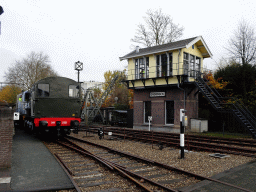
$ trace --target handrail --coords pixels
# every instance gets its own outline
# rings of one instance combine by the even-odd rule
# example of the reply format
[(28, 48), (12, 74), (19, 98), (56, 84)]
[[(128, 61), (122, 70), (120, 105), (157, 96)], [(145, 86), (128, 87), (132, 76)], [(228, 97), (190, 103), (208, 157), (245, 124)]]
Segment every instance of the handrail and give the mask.
[(205, 79), (201, 78), (201, 74), (203, 73), (198, 73), (197, 76), (197, 80), (207, 86), (204, 88), (206, 88), (211, 92), (209, 93), (213, 93), (213, 95), (215, 98), (219, 103), (221, 102), (219, 98), (222, 97), (217, 90), (213, 87), (212, 88), (208, 85), (211, 84), (207, 79)]
[[(128, 70), (128, 80), (136, 80), (145, 79), (156, 78), (167, 77), (171, 77), (179, 75), (187, 76), (192, 78), (196, 78), (197, 71), (198, 73), (199, 71), (196, 69), (191, 69), (187, 66), (185, 66), (183, 62), (178, 62), (180, 63), (175, 63), (163, 65), (153, 65), (147, 66), (143, 65), (143, 67), (133, 68)], [(202, 68), (200, 68), (200, 72), (202, 70)]]
[[(218, 91), (217, 92), (216, 88), (213, 87), (213, 85), (211, 89), (209, 85), (209, 84), (212, 85), (210, 81), (209, 80), (205, 78), (203, 79), (201, 78), (203, 81), (207, 82), (206, 86), (207, 85), (212, 91), (213, 89), (213, 91), (218, 97), (222, 97)], [(200, 74), (199, 77), (200, 79), (201, 75), (203, 74)]]
[(256, 119), (255, 117), (242, 102), (238, 99), (234, 97), (221, 97), (222, 100), (231, 100), (230, 102), (232, 103), (221, 103), (224, 105), (230, 105), (234, 106), (234, 108), (238, 110), (246, 117), (247, 117), (247, 118), (254, 128), (256, 124)]

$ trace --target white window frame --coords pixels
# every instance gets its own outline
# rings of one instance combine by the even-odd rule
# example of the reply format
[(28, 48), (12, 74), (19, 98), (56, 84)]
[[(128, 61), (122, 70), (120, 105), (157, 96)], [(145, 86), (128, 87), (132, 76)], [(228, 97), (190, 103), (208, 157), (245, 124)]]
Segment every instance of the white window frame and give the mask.
[[(196, 56), (195, 55), (189, 54), (189, 72), (188, 76), (191, 77), (195, 77), (195, 60)], [(192, 56), (194, 58), (192, 61)]]
[[(160, 55), (155, 55), (156, 65), (156, 77), (163, 77), (162, 73), (163, 69), (162, 56), (163, 55), (165, 54), (158, 54)], [(166, 71), (167, 69), (166, 73), (167, 72), (165, 76), (172, 76), (173, 74), (172, 72), (170, 75), (170, 67), (172, 67), (173, 70), (173, 66), (169, 66), (171, 65), (170, 64), (172, 65), (173, 63), (173, 56), (172, 59), (171, 64), (170, 61), (170, 55), (172, 55), (172, 52), (168, 53), (168, 52), (165, 53), (167, 57), (166, 61), (167, 59), (167, 66)], [(158, 66), (157, 58), (159, 58), (159, 64)]]
[[(197, 62), (196, 62), (198, 58), (199, 60), (199, 72), (201, 72), (201, 62), (202, 58), (195, 55), (190, 54), (186, 52), (182, 53), (184, 54), (183, 56), (183, 61), (184, 75), (185, 73), (185, 63), (187, 60), (188, 64), (188, 74), (187, 72), (188, 77), (195, 77), (196, 75), (197, 70), (196, 69)], [(194, 61), (195, 62), (191, 63), (191, 59), (192, 55), (194, 57)], [(188, 59), (185, 60), (184, 57), (185, 57), (184, 55), (186, 54), (188, 55)], [(190, 65), (194, 64), (193, 65), (193, 66)], [(191, 75), (192, 74), (194, 75)]]
[[(148, 78), (148, 70), (149, 66), (147, 66), (147, 59), (149, 59), (149, 57), (142, 57), (144, 58), (139, 58), (135, 59), (135, 63), (134, 61), (135, 67), (135, 79), (141, 79)], [(141, 69), (143, 70), (144, 68), (144, 77), (141, 77)]]

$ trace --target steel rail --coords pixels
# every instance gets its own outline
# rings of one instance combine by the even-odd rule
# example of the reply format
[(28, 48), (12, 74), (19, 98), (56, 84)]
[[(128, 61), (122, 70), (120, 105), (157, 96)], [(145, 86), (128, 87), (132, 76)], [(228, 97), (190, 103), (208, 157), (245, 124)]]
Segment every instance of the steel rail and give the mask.
[(74, 174), (72, 172), (65, 163), (66, 162), (62, 161), (62, 159), (57, 155), (59, 154), (54, 153), (54, 154), (59, 161), (61, 162), (64, 167), (68, 172), (70, 175), (74, 176)]
[[(185, 141), (188, 147), (186, 149), (193, 147), (194, 150), (201, 149), (199, 150), (206, 149), (207, 151), (218, 152), (224, 152), (228, 151), (229, 154), (232, 154), (245, 156), (252, 157), (256, 157), (255, 152), (256, 154), (256, 150), (252, 149), (243, 148), (239, 147), (225, 146), (217, 144), (210, 144), (207, 142), (195, 141), (187, 140)], [(113, 136), (124, 137), (129, 138), (133, 140), (137, 140), (151, 142), (156, 143), (160, 142), (163, 144), (171, 146), (179, 147), (180, 138), (166, 138), (161, 136), (161, 137), (154, 136), (154, 139), (150, 139), (149, 136), (143, 135), (138, 136), (140, 137), (135, 137), (130, 135), (126, 135), (118, 134), (114, 133)], [(201, 145), (205, 145), (208, 147), (201, 147)]]
[[(190, 145), (190, 144), (194, 144), (194, 146), (199, 145), (207, 145), (208, 148), (219, 148), (228, 150), (232, 150), (236, 152), (241, 152), (246, 153), (244, 152), (256, 154), (256, 150), (254, 149), (250, 149), (238, 147), (226, 146), (221, 145), (217, 144), (211, 144), (207, 142), (196, 141), (190, 140), (186, 140), (186, 143)], [(159, 141), (163, 142), (163, 139), (166, 142), (177, 141), (174, 143), (179, 144), (180, 140), (181, 139), (173, 139), (169, 138), (157, 137), (154, 136), (155, 141)], [(152, 140), (145, 136), (143, 136), (142, 139), (145, 140), (150, 141)]]
[(222, 149), (219, 149), (212, 147), (197, 146), (189, 144), (189, 149), (199, 150), (203, 151), (218, 152), (231, 154), (236, 155), (240, 155), (248, 157), (256, 157), (255, 153), (251, 154), (253, 153), (245, 153), (237, 151), (231, 151), (227, 149), (226, 150)]
[[(79, 187), (75, 181), (72, 176), (63, 164), (63, 163), (62, 159), (61, 162), (59, 157), (57, 158), (56, 159), (60, 165), (61, 165), (63, 169), (66, 173), (69, 178), (74, 186), (77, 192), (82, 192)], [(55, 154), (54, 155), (57, 157)]]
[[(224, 138), (209, 136), (205, 136), (189, 135), (189, 137), (195, 139), (199, 140), (203, 140), (211, 142), (228, 144), (241, 145), (251, 147), (256, 147), (256, 140), (246, 139), (228, 138)], [(148, 135), (152, 133), (144, 130), (133, 130), (125, 128), (125, 136), (133, 135), (137, 135), (139, 136), (142, 134), (146, 134)], [(169, 138), (179, 138), (180, 136), (179, 134), (173, 133), (168, 133), (154, 132), (154, 135), (157, 136), (161, 136)], [(112, 131), (116, 133), (123, 134), (124, 134), (124, 132), (123, 128), (117, 128), (109, 127), (105, 127), (105, 134), (107, 134), (106, 132)], [(89, 130), (84, 127), (85, 126), (80, 126), (80, 131), (84, 131), (97, 132), (97, 128), (101, 128), (99, 127), (91, 127)]]
[[(237, 144), (246, 144), (250, 146), (252, 145), (252, 146), (256, 147), (256, 140), (248, 139), (229, 138), (225, 138), (209, 136), (199, 136), (191, 134), (189, 134), (190, 137), (197, 140), (209, 140), (211, 142), (222, 142), (226, 143), (227, 142)], [(168, 133), (154, 132), (154, 135), (159, 136), (170, 138), (179, 138), (179, 134), (175, 133)], [(136, 131), (135, 133), (142, 135), (141, 134), (149, 135), (151, 133), (147, 131), (140, 132)], [(129, 130), (130, 132), (134, 132), (133, 130)], [(115, 131), (122, 132), (118, 130), (117, 130), (113, 130)]]
[[(107, 163), (107, 161), (106, 160), (95, 155), (89, 152), (84, 151), (86, 150), (76, 149), (75, 147), (64, 144), (66, 143), (59, 142), (58, 143), (75, 151), (78, 152), (83, 155), (87, 155), (93, 158), (102, 163), (108, 167), (113, 170), (114, 169), (118, 171), (120, 173), (125, 176), (132, 181), (137, 185), (145, 190), (149, 192), (154, 192), (151, 190), (141, 183), (124, 172), (118, 168), (113, 164)], [(77, 146), (76, 144), (75, 146)]]
[[(178, 192), (177, 190), (169, 188), (159, 183), (153, 181), (147, 178), (137, 174), (131, 171), (130, 171), (125, 167), (118, 164), (105, 159), (101, 157), (97, 157), (103, 161), (112, 165), (114, 169), (116, 169), (120, 172), (121, 170), (123, 175), (123, 171), (127, 173), (124, 174), (128, 173), (128, 175), (132, 175), (144, 180), (152, 184), (160, 187), (166, 190), (173, 192)], [(84, 151), (93, 155), (94, 154), (88, 151), (69, 140), (66, 140), (70, 143), (74, 145), (83, 151)], [(135, 182), (137, 182), (137, 180), (135, 180), (131, 179)], [(151, 163), (152, 165), (152, 162), (148, 162)]]
[[(256, 154), (256, 150), (243, 148), (234, 147), (228, 146), (224, 146), (216, 144), (210, 144), (206, 142), (192, 141), (185, 140), (186, 145), (185, 148), (187, 149), (193, 147), (194, 150), (200, 149), (201, 150), (205, 149), (205, 151), (220, 152), (227, 152), (230, 154), (240, 155), (250, 157), (256, 157), (255, 152)], [(180, 139), (170, 139), (162, 138), (158, 139), (154, 137), (154, 139), (150, 139), (149, 137), (145, 137), (145, 136), (138, 138), (131, 136), (127, 136), (126, 134), (126, 138), (129, 138), (133, 140), (144, 141), (145, 141), (149, 143), (151, 142), (156, 143), (162, 142), (160, 143), (170, 146), (180, 147), (179, 146)], [(112, 134), (114, 136), (125, 137), (122, 135)], [(202, 145), (208, 146), (206, 147), (202, 147)]]
[(114, 168), (115, 169), (120, 173), (128, 178), (132, 181), (136, 183), (138, 185), (145, 190), (149, 192), (153, 192), (153, 191), (144, 185), (142, 184), (134, 178), (132, 177), (128, 174), (122, 170), (117, 167), (118, 166), (113, 166)]
[[(179, 172), (183, 173), (184, 174), (190, 175), (194, 177), (202, 180), (206, 180), (213, 181), (217, 183), (219, 183), (235, 188), (245, 191), (249, 192), (253, 192), (253, 191), (228, 183), (214, 179), (197, 174), (180, 169), (172, 166), (155, 161), (151, 160), (148, 160), (148, 163), (149, 162), (165, 168)], [(121, 151), (117, 150), (104, 146), (87, 141), (70, 136), (67, 136), (68, 138), (82, 142), (90, 144), (96, 146), (104, 148), (110, 150), (108, 151), (113, 151), (122, 154), (127, 155), (129, 154), (130, 157), (135, 158), (142, 161), (147, 161), (147, 160), (148, 159), (137, 156), (135, 156), (129, 153), (123, 153)]]
[[(229, 138), (223, 138), (211, 136), (206, 136), (188, 135), (192, 138), (203, 140), (205, 139), (208, 140), (216, 140), (226, 142), (235, 142), (236, 145), (236, 142), (241, 143), (246, 143), (250, 145), (254, 145), (256, 148), (256, 140), (248, 139)], [(154, 135), (158, 136), (156, 135), (167, 137), (174, 137), (179, 138), (180, 135), (176, 133), (156, 132), (154, 132)], [(129, 134), (129, 132), (133, 133), (137, 133), (141, 135), (142, 134), (151, 134), (151, 132), (143, 130), (135, 130), (127, 129), (126, 127), (126, 134)], [(108, 131), (108, 130), (117, 132), (122, 133), (123, 131), (123, 129), (121, 128), (105, 127), (106, 131)], [(94, 127), (93, 129), (95, 129)], [(92, 129), (91, 130), (92, 132)]]
[(52, 153), (49, 147), (44, 143), (44, 144), (52, 155), (56, 158), (57, 161), (64, 171), (69, 178), (77, 192), (82, 192), (77, 184), (70, 173), (69, 174), (70, 169), (69, 172), (64, 166), (62, 162), (64, 162), (58, 158), (57, 157), (56, 155)]
[(97, 160), (102, 163), (106, 166), (112, 170), (113, 170), (113, 166), (110, 165), (100, 159), (96, 156), (92, 154), (88, 153), (84, 151), (68, 145), (62, 142), (56, 142), (59, 144), (66, 147), (76, 151), (77, 152), (78, 152), (83, 155), (88, 156), (92, 158)]
[[(76, 144), (73, 142), (67, 139), (65, 139), (65, 141), (76, 147), (78, 149), (85, 152), (86, 153), (90, 154), (90, 155), (99, 159), (107, 163), (109, 163), (109, 161), (92, 153)], [(120, 167), (125, 169), (127, 167), (119, 165), (113, 162), (111, 162), (113, 165), (118, 166), (116, 165), (120, 166)]]
[(179, 192), (177, 190), (169, 188), (159, 183), (153, 181), (143, 176), (137, 174), (126, 169), (123, 169), (123, 171), (127, 172), (129, 174), (140, 178), (148, 182), (153, 184), (154, 185), (158, 186), (166, 190), (173, 192)]

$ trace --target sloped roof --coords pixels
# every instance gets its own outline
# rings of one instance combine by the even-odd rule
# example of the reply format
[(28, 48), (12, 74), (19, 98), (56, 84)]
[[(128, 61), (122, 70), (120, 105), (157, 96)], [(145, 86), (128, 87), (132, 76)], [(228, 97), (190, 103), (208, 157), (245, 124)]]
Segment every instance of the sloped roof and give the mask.
[(122, 57), (118, 58), (122, 61), (122, 60), (132, 58), (144, 56), (152, 54), (154, 54), (167, 51), (175, 50), (183, 48), (188, 48), (194, 44), (196, 44), (202, 53), (202, 54), (204, 58), (211, 57), (212, 55), (209, 49), (203, 39), (202, 36), (198, 36), (196, 37), (190, 38), (178, 41), (165, 44), (156, 46), (139, 49), (139, 50), (137, 53), (136, 50), (135, 50)]

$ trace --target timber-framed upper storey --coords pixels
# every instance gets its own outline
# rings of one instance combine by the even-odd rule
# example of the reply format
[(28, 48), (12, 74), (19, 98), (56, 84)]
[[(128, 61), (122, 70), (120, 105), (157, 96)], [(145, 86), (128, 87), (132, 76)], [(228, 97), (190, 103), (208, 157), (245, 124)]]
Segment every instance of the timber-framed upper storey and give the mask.
[(145, 88), (149, 87), (164, 86), (168, 86), (177, 85), (181, 77), (188, 83), (194, 82), (197, 75), (203, 73), (203, 59), (206, 58), (212, 57), (212, 54), (209, 49), (204, 40), (201, 36), (191, 38), (169, 43), (152, 47), (144, 48), (141, 49), (137, 46), (135, 50), (120, 58), (121, 61), (126, 59), (128, 62), (128, 78), (126, 82), (129, 88)]

